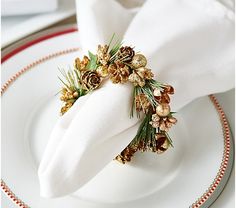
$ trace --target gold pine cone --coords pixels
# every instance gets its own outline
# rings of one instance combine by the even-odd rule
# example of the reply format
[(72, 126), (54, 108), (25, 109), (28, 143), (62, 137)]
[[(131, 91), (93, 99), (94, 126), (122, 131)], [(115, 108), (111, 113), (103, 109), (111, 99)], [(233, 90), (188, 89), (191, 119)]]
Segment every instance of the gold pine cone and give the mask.
[(80, 58), (76, 58), (75, 60), (74, 65), (77, 70), (82, 71), (86, 69), (86, 67), (90, 60), (88, 60), (90, 59), (86, 56), (85, 55), (81, 61)]
[(63, 115), (72, 107), (73, 103), (74, 102), (66, 102), (64, 106), (62, 107), (60, 113), (61, 111), (61, 115)]
[(108, 63), (110, 59), (110, 56), (108, 52), (109, 47), (107, 45), (103, 45), (105, 46), (98, 45), (97, 54), (97, 59), (100, 64), (101, 62), (101, 65), (106, 66)]
[(174, 88), (170, 85), (165, 85), (164, 90), (165, 93), (173, 95), (171, 94), (174, 94)]
[(154, 128), (160, 128), (161, 131), (167, 131), (165, 132), (169, 131), (169, 130), (172, 126), (173, 125), (177, 123), (177, 119), (172, 116), (164, 117), (160, 117), (159, 115), (155, 114), (152, 115), (152, 121), (151, 119), (150, 123), (153, 127)]
[(139, 111), (144, 111), (142, 112), (147, 113), (149, 108), (150, 108), (151, 104), (149, 101), (148, 97), (143, 93), (140, 94), (135, 97), (136, 110)]
[(66, 102), (73, 99), (77, 99), (79, 97), (79, 93), (75, 90), (70, 89), (72, 90), (70, 90), (66, 88), (63, 88), (61, 91), (61, 95), (60, 100)]
[(81, 76), (82, 85), (83, 89), (88, 90), (88, 91), (91, 90), (98, 88), (100, 85), (102, 80), (98, 73), (95, 71), (88, 70), (84, 72), (83, 72)]
[(130, 62), (135, 54), (134, 50), (132, 50), (134, 49), (128, 46), (124, 46), (120, 48), (117, 55), (118, 55), (118, 59), (122, 62)]
[(127, 146), (118, 156), (117, 155), (115, 159), (121, 163), (124, 164), (127, 162), (130, 162), (135, 153), (138, 149), (137, 147), (129, 145), (130, 146)]
[(168, 96), (174, 94), (174, 89), (173, 87), (169, 85), (165, 85), (165, 86), (162, 91), (159, 89), (154, 89), (154, 96), (158, 103), (163, 104), (161, 103), (165, 103), (169, 104), (170, 102), (170, 96)]
[(134, 86), (138, 86), (143, 87), (145, 84), (145, 80), (138, 75), (134, 70), (131, 75), (130, 73), (130, 75), (128, 79), (131, 83), (133, 83)]
[(156, 140), (156, 150), (157, 154), (163, 153), (164, 152), (168, 149), (170, 145), (168, 140), (166, 136), (166, 135), (159, 133), (158, 132), (155, 136)]
[(169, 104), (170, 102), (170, 96), (164, 91), (159, 90), (161, 89), (154, 89), (154, 90), (153, 94), (157, 102), (161, 104), (164, 103)]
[(108, 70), (108, 72), (110, 76), (110, 78), (113, 83), (123, 83), (127, 82), (128, 78), (130, 74), (129, 69), (129, 67), (122, 63), (116, 63), (109, 65)]
[(149, 80), (153, 78), (154, 74), (152, 73), (151, 69), (145, 68), (146, 67), (141, 67), (137, 69), (136, 70), (137, 74), (143, 79), (145, 80)]
[(129, 81), (133, 83), (135, 85), (133, 86), (138, 86), (143, 87), (145, 84), (145, 80), (150, 80), (154, 76), (150, 69), (144, 68), (145, 67), (140, 67), (140, 68), (133, 70), (132, 74), (130, 74), (129, 79)]

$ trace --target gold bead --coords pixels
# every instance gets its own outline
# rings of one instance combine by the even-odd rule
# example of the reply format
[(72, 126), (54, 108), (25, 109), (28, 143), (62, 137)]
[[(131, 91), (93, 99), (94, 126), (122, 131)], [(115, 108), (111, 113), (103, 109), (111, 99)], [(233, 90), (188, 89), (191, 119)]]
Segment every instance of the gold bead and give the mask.
[(73, 96), (74, 98), (78, 98), (79, 95), (77, 91), (76, 90), (73, 94)]
[(141, 54), (136, 54), (132, 59), (131, 63), (133, 67), (134, 68), (136, 69), (141, 67), (145, 67), (147, 63), (147, 60), (145, 56)]
[(170, 112), (170, 106), (168, 104), (164, 103), (159, 105), (156, 107), (156, 114), (162, 117), (168, 116)]

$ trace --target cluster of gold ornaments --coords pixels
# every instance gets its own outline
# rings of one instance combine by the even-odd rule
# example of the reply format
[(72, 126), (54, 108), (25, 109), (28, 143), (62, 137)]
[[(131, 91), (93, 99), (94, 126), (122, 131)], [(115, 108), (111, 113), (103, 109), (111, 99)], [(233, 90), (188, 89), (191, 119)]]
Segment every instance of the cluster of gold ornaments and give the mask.
[(103, 81), (110, 79), (114, 84), (130, 82), (134, 85), (133, 101), (131, 109), (131, 118), (136, 110), (137, 116), (142, 116), (144, 117), (136, 136), (132, 141), (115, 159), (123, 163), (130, 161), (136, 151), (150, 151), (158, 153), (162, 153), (168, 149), (172, 142), (168, 134), (169, 129), (177, 122), (177, 119), (173, 117), (173, 113), (170, 108), (170, 95), (174, 94), (174, 89), (172, 86), (163, 84), (153, 79), (154, 75), (150, 69), (146, 67), (147, 63), (147, 60), (145, 56), (141, 54), (136, 54), (133, 48), (129, 46), (124, 46), (119, 42), (112, 46), (111, 45), (112, 40), (109, 45), (98, 46), (96, 55), (89, 52), (89, 57), (84, 55), (83, 59), (76, 58), (74, 64), (75, 69), (73, 71), (63, 72), (62, 73), (66, 80), (61, 80), (64, 86), (61, 91), (61, 100), (65, 103), (61, 110), (62, 115), (68, 111), (79, 97), (83, 96), (99, 87)]

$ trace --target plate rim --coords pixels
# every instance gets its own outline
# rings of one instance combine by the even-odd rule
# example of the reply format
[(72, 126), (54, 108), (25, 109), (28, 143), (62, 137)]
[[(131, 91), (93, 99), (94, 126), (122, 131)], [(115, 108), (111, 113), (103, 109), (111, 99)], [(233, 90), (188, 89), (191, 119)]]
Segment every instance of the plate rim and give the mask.
[(13, 56), (22, 51), (36, 44), (41, 42), (58, 36), (67, 34), (68, 33), (77, 32), (78, 30), (77, 26), (74, 24), (66, 24), (66, 25), (54, 27), (41, 31), (26, 37), (8, 46), (2, 50), (1, 55), (1, 64), (2, 64)]
[[(219, 169), (214, 180), (206, 191), (194, 202), (189, 207), (193, 208), (206, 207), (210, 206), (219, 196), (223, 190), (226, 185), (228, 180), (231, 173), (232, 168), (234, 159), (233, 154), (234, 154), (233, 143), (231, 136), (230, 128), (225, 114), (223, 110), (218, 101), (214, 95), (209, 95), (209, 97), (216, 110), (219, 117), (222, 128), (224, 140), (224, 150), (220, 168)], [(75, 25), (67, 25), (51, 28), (37, 33), (26, 38), (4, 49), (2, 53), (1, 63), (3, 63), (18, 53), (31, 46), (41, 42), (45, 40), (49, 39), (70, 33), (79, 31)], [(55, 52), (42, 57), (38, 59), (24, 67), (12, 76), (5, 82), (1, 88), (1, 97), (3, 94), (14, 81), (23, 74), (36, 66), (41, 63), (56, 57), (70, 53), (76, 52), (80, 48), (70, 48), (65, 50)], [(20, 207), (29, 208), (30, 206), (17, 197), (7, 184), (1, 178), (1, 189), (14, 203)], [(211, 199), (211, 202), (208, 201)]]

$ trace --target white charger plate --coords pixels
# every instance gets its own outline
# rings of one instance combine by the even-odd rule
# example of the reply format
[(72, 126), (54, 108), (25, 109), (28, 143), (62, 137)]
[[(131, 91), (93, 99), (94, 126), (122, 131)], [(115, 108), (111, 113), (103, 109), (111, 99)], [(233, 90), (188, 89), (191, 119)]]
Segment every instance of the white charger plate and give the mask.
[(46, 199), (39, 196), (39, 185), (37, 175), (37, 168), (47, 142), (49, 133), (59, 115), (60, 103), (55, 95), (61, 85), (57, 79), (58, 71), (57, 67), (67, 67), (76, 57), (81, 55), (77, 32), (74, 27), (70, 26), (46, 31), (33, 36), (3, 51), (2, 80), (3, 85), (2, 90), (3, 95), (2, 100), (2, 181), (1, 186), (3, 191), (21, 207), (42, 208), (40, 207), (61, 208), (68, 207), (72, 208), (79, 207), (88, 208), (147, 207), (174, 208), (193, 207), (208, 207), (214, 202), (221, 192), (229, 177), (233, 161), (233, 147), (228, 124), (223, 111), (213, 96), (201, 98), (188, 105), (178, 113), (179, 124), (173, 129), (172, 134), (175, 148), (168, 150), (164, 155), (156, 155), (152, 153), (137, 154), (133, 162), (128, 165), (122, 165), (113, 161), (91, 181), (81, 189), (72, 195), (56, 199)]

